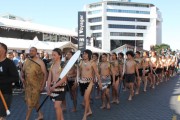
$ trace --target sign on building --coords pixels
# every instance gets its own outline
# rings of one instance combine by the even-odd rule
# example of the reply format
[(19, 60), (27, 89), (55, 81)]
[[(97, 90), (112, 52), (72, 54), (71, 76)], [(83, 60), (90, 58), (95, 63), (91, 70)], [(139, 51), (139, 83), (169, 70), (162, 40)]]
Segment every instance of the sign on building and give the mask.
[(84, 51), (86, 48), (86, 12), (81, 12), (83, 11), (79, 12), (78, 13), (78, 49), (82, 51)]

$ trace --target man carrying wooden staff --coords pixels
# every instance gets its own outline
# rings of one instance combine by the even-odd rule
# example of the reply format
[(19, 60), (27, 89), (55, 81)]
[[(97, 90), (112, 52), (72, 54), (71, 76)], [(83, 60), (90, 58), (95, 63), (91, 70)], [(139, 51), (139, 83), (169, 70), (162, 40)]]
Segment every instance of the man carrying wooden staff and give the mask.
[(10, 108), (12, 97), (12, 83), (14, 82), (18, 82), (19, 78), (18, 72), (15, 65), (12, 60), (11, 60), (7, 58), (6, 59), (7, 47), (4, 43), (0, 43), (0, 89), (2, 93), (0, 99), (0, 120), (5, 120), (5, 118), (8, 113), (8, 111), (7, 113), (9, 106)]

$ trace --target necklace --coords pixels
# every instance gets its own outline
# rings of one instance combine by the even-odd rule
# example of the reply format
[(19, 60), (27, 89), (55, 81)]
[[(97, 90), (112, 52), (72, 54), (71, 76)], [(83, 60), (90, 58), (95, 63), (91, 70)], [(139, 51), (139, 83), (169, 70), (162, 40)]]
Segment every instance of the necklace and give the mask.
[(87, 66), (88, 62), (85, 62), (83, 61), (84, 66)]

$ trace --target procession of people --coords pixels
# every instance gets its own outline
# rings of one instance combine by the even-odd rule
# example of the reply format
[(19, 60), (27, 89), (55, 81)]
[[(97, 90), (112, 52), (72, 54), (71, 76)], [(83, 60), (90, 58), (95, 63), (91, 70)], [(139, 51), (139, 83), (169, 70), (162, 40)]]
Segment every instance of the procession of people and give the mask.
[[(19, 86), (25, 93), (25, 100), (27, 108), (25, 120), (29, 120), (34, 107), (37, 110), (40, 106), (39, 102), (41, 94), (45, 89), (53, 102), (57, 120), (64, 120), (63, 113), (67, 103), (65, 98), (67, 92), (69, 92), (72, 100), (73, 105), (72, 112), (78, 112), (77, 107), (77, 101), (78, 89), (83, 97), (82, 105), (84, 108), (84, 113), (81, 120), (87, 120), (88, 116), (95, 114), (91, 108), (91, 101), (94, 99), (101, 99), (102, 103), (99, 107), (100, 110), (103, 109), (111, 110), (111, 104), (121, 104), (120, 91), (129, 91), (128, 102), (136, 98), (133, 97), (141, 94), (141, 87), (144, 93), (148, 92), (148, 87), (154, 89), (163, 82), (169, 81), (171, 77), (175, 76), (179, 68), (180, 57), (174, 52), (164, 52), (159, 54), (155, 51), (136, 51), (135, 53), (132, 51), (127, 51), (125, 54), (121, 52), (117, 53), (104, 53), (100, 54), (96, 53), (92, 53), (92, 51), (87, 49), (83, 51), (81, 56), (69, 71), (65, 77), (58, 81), (60, 75), (67, 63), (75, 52), (69, 51), (66, 53), (66, 57), (62, 59), (63, 55), (61, 49), (57, 48), (53, 49), (52, 52), (51, 59), (47, 52), (41, 51), (38, 54), (37, 48), (31, 47), (28, 54), (21, 54), (19, 59), (15, 51), (14, 54), (8, 53), (8, 49), (6, 45), (0, 42), (0, 89), (5, 99), (8, 108), (10, 108), (12, 97), (12, 86)], [(0, 120), (5, 120), (7, 113), (1, 96), (0, 103)], [(37, 120), (45, 119), (43, 115), (43, 111), (39, 110), (38, 113)], [(93, 96), (93, 93), (97, 93), (97, 96)]]

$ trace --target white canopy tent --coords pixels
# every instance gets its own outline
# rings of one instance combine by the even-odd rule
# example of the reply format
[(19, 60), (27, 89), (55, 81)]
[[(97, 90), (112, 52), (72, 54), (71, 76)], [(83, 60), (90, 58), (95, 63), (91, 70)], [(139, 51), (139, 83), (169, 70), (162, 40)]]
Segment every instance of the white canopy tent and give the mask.
[(103, 53), (109, 53), (109, 51), (104, 50), (94, 47), (90, 46), (86, 46), (86, 49), (88, 49), (92, 51), (92, 52)]
[(69, 30), (65, 29), (57, 28), (58, 27), (53, 27), (45, 25), (37, 24), (38, 23), (33, 23), (29, 21), (14, 20), (0, 17), (0, 27), (12, 28), (17, 29), (21, 29), (25, 31), (25, 30), (32, 31), (37, 31), (39, 32), (48, 33), (60, 35), (73, 36), (77, 36), (77, 33), (74, 31)]
[(0, 37), (0, 42), (1, 42), (7, 45), (8, 47), (8, 49), (19, 50), (24, 50), (28, 51), (30, 47), (35, 47), (39, 50), (43, 50), (49, 52), (49, 53), (55, 48), (59, 48), (63, 49), (67, 47), (70, 48), (77, 50), (77, 48), (74, 44), (69, 41), (65, 42), (50, 42), (40, 41), (36, 39), (32, 40), (18, 39), (12, 38), (8, 38)]

